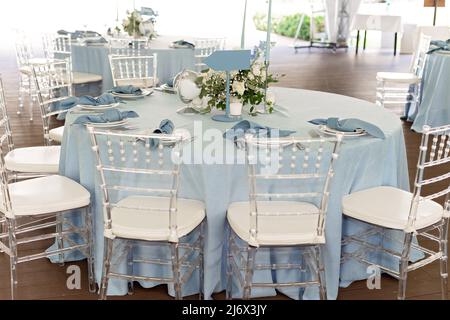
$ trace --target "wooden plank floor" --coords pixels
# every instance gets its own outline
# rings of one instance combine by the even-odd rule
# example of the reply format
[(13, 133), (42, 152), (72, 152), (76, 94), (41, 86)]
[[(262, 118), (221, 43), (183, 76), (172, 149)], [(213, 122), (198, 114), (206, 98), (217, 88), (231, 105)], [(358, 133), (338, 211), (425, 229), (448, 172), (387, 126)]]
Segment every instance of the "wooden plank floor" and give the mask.
[[(375, 92), (375, 75), (377, 71), (407, 71), (411, 56), (393, 56), (391, 52), (368, 51), (355, 56), (353, 52), (339, 51), (335, 53), (318, 49), (300, 51), (296, 55), (292, 48), (274, 48), (272, 55), (272, 68), (274, 72), (286, 74), (277, 85), (282, 86), (331, 92), (355, 97), (374, 102)], [(83, 277), (82, 289), (70, 291), (66, 287), (66, 268), (52, 264), (45, 259), (19, 265), (19, 299), (97, 299), (97, 295), (88, 293), (86, 277)], [(17, 69), (13, 52), (3, 48), (0, 52), (0, 70), (6, 90), (6, 95), (16, 146), (30, 146), (43, 144), (42, 129), (37, 108), (33, 109), (35, 121), (30, 122), (27, 115), (18, 116), (16, 113), (18, 104), (17, 91)], [(411, 299), (438, 299), (440, 290), (439, 267), (436, 263), (409, 274), (407, 297)], [(338, 299), (396, 299), (397, 281), (387, 276), (382, 276), (382, 290), (368, 290), (364, 281), (355, 282), (348, 288), (340, 288)], [(404, 124), (404, 131), (407, 147), (410, 178), (414, 177), (415, 167), (418, 155), (419, 135), (410, 131), (410, 124)], [(142, 289), (137, 284), (134, 296), (115, 297), (111, 299), (171, 299), (164, 285), (151, 289)], [(9, 260), (6, 255), (0, 254), (0, 299), (7, 299), (9, 295)], [(46, 241), (37, 246), (25, 248), (28, 253), (49, 247), (50, 242)], [(81, 268), (82, 274), (86, 275), (86, 262), (76, 262)], [(224, 293), (217, 293), (213, 298), (224, 299)], [(274, 299), (285, 299), (281, 294)]]

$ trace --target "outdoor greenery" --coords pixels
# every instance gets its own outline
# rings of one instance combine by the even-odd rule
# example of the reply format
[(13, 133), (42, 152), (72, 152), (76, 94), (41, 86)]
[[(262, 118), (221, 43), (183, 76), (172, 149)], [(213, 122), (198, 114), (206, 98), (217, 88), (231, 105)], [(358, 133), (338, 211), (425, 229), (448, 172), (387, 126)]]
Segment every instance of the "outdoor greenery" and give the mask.
[[(273, 32), (280, 35), (288, 37), (294, 37), (299, 23), (302, 16), (302, 14), (298, 13), (292, 15), (280, 17), (272, 17), (272, 24)], [(253, 18), (254, 23), (257, 29), (261, 31), (267, 31), (267, 15), (262, 13), (257, 13)], [(305, 40), (310, 40), (310, 17), (306, 15), (301, 28), (299, 38)], [(323, 15), (315, 18), (316, 32), (324, 32), (325, 28), (324, 19)]]

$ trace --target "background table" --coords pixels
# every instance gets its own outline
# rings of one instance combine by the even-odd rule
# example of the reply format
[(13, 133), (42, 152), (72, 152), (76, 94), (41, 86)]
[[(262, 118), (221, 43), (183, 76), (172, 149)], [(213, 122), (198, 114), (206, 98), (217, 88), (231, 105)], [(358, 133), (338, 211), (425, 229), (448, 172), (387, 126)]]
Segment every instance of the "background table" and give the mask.
[[(346, 286), (352, 281), (367, 278), (366, 268), (355, 262), (340, 265), (342, 235), (361, 231), (367, 225), (342, 218), (341, 200), (344, 195), (366, 188), (382, 185), (396, 186), (408, 190), (409, 186), (405, 146), (401, 123), (396, 116), (371, 103), (353, 98), (328, 93), (286, 88), (273, 88), (281, 112), (253, 117), (245, 115), (244, 118), (273, 127), (296, 130), (296, 135), (309, 137), (309, 131), (316, 128), (306, 121), (313, 119), (335, 116), (343, 118), (356, 117), (373, 123), (381, 128), (387, 136), (385, 140), (369, 137), (345, 140), (339, 160), (336, 165), (336, 173), (332, 184), (326, 228), (326, 244), (324, 252), (328, 298), (336, 300), (339, 284)], [(248, 201), (247, 176), (245, 165), (192, 164), (182, 166), (180, 197), (206, 201), (207, 227), (205, 253), (205, 295), (208, 299), (215, 292), (222, 291), (225, 286), (225, 251), (226, 210), (231, 201)], [(60, 173), (79, 182), (91, 192), (94, 227), (96, 281), (100, 282), (103, 254), (103, 217), (100, 194), (94, 166), (94, 158), (85, 126), (71, 124), (77, 115), (69, 113), (66, 122), (60, 162)], [(185, 128), (192, 132), (194, 119), (201, 121), (203, 129), (216, 128), (223, 132), (234, 124), (211, 121), (210, 115), (183, 115), (175, 113), (181, 104), (176, 96), (157, 92), (153, 96), (134, 102), (128, 102), (122, 108), (135, 110), (141, 117), (129, 121), (141, 129), (155, 128), (163, 118), (170, 118), (177, 128)], [(113, 295), (124, 295), (127, 291), (126, 281), (112, 279), (107, 293)], [(139, 272), (148, 274), (153, 271), (160, 275), (170, 275), (171, 269), (166, 267), (141, 267)], [(281, 271), (276, 274), (278, 281), (297, 279), (297, 273)], [(199, 292), (195, 278), (184, 287), (183, 293), (187, 295)], [(272, 274), (268, 270), (254, 273), (257, 281), (272, 281)], [(273, 289), (258, 289), (253, 291), (254, 296), (269, 296), (277, 294)], [(150, 252), (143, 248), (137, 248), (133, 254), (139, 257), (164, 253), (157, 251)], [(315, 287), (304, 291), (303, 298), (318, 299), (318, 293)], [(282, 291), (293, 298), (299, 298), (299, 290), (290, 288)], [(279, 259), (271, 256), (257, 256), (257, 260)], [(83, 257), (74, 255), (67, 256), (66, 260), (79, 259)], [(398, 262), (392, 262), (391, 268), (398, 268)], [(153, 283), (140, 283), (146, 287), (152, 287)], [(119, 268), (124, 271), (127, 265), (121, 264)], [(119, 254), (122, 248), (118, 247), (115, 254)], [(201, 143), (201, 138), (192, 143)], [(174, 293), (169, 285), (169, 293)], [(202, 132), (193, 132), (194, 136)], [(234, 145), (227, 140), (228, 145)]]
[(356, 55), (358, 52), (359, 46), (359, 42), (360, 30), (364, 30), (365, 32), (364, 36), (363, 49), (367, 48), (366, 47), (367, 30), (372, 30), (386, 32), (394, 32), (394, 55), (396, 55), (397, 47), (397, 43), (398, 33), (402, 32), (402, 16), (382, 15), (377, 15), (357, 14), (353, 21), (352, 29), (357, 31)]
[(420, 91), (421, 91), (421, 100), (418, 108), (407, 109), (408, 120), (413, 121), (412, 129), (417, 132), (422, 132), (423, 125), (428, 125), (432, 127), (440, 126), (450, 124), (450, 92), (449, 88), (450, 78), (450, 53), (435, 52), (429, 55), (424, 68)]
[[(169, 48), (170, 41), (166, 41), (167, 39), (163, 38), (154, 40), (149, 43), (150, 49), (145, 50), (141, 50), (142, 55), (158, 53), (158, 69), (157, 76), (162, 84), (167, 82), (183, 69), (194, 69), (195, 63), (195, 50), (191, 49), (177, 49)], [(103, 90), (107, 90), (113, 88), (113, 82), (108, 58), (109, 50), (109, 46), (83, 46), (74, 44), (72, 47), (72, 56), (73, 70), (79, 72), (84, 72), (98, 74), (103, 77)]]

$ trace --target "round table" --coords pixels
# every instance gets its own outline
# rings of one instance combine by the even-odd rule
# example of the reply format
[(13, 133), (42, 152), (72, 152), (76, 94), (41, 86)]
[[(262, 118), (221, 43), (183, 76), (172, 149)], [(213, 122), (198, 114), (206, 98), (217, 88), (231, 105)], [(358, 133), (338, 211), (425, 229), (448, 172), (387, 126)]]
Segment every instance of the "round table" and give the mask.
[[(149, 44), (150, 48), (141, 51), (141, 55), (151, 55), (155, 53), (158, 55), (158, 65), (157, 76), (162, 84), (167, 82), (184, 69), (194, 69), (195, 65), (195, 51), (191, 49), (180, 48), (180, 49), (169, 48), (169, 42), (162, 42), (161, 40), (155, 43), (151, 42)], [(113, 82), (108, 57), (110, 48), (106, 45), (92, 45), (94, 46), (72, 44), (72, 57), (73, 71), (97, 74), (102, 75), (103, 81), (102, 86), (103, 90), (110, 90), (113, 86)]]
[(450, 124), (450, 92), (449, 88), (450, 78), (450, 51), (438, 51), (429, 55), (424, 68), (421, 86), (421, 101), (417, 109), (409, 111), (410, 118), (414, 121), (411, 128), (417, 132), (422, 132), (423, 126), (426, 125), (434, 127)]
[[(339, 285), (348, 285), (351, 281), (367, 278), (366, 269), (351, 261), (340, 265), (342, 235), (360, 231), (366, 225), (342, 218), (341, 200), (344, 195), (366, 188), (382, 185), (389, 185), (409, 190), (407, 163), (403, 133), (400, 121), (396, 116), (369, 102), (345, 96), (321, 92), (284, 88), (273, 88), (277, 101), (276, 112), (255, 117), (244, 115), (245, 119), (275, 128), (295, 130), (295, 135), (309, 137), (315, 126), (306, 121), (316, 118), (338, 117), (343, 118), (359, 118), (377, 125), (384, 131), (386, 139), (379, 139), (368, 136), (345, 140), (335, 169), (336, 173), (331, 186), (331, 194), (326, 225), (326, 243), (324, 252), (328, 298), (336, 300)], [(192, 164), (182, 164), (180, 197), (202, 200), (206, 203), (207, 227), (205, 251), (205, 297), (210, 298), (212, 293), (224, 290), (225, 281), (225, 223), (227, 206), (232, 202), (248, 200), (246, 169), (243, 164), (226, 165), (202, 162), (201, 152), (193, 155), (198, 161)], [(94, 219), (95, 267), (97, 283), (101, 276), (103, 252), (103, 216), (93, 156), (87, 131), (83, 125), (72, 125), (72, 121), (80, 115), (70, 111), (67, 116), (60, 160), (60, 173), (79, 182), (91, 192)], [(177, 128), (186, 128), (197, 138), (193, 143), (203, 144), (205, 150), (214, 133), (210, 129), (220, 129), (216, 139), (223, 139), (221, 135), (234, 124), (211, 121), (211, 115), (182, 115), (175, 111), (182, 105), (176, 95), (156, 92), (152, 96), (139, 100), (127, 102), (121, 109), (136, 111), (141, 117), (129, 120), (130, 126), (136, 126), (138, 130), (156, 128), (162, 119), (171, 119)], [(127, 291), (126, 281), (111, 279), (108, 291), (109, 295), (124, 295)], [(197, 281), (191, 281), (183, 289), (184, 295), (195, 294), (198, 290)], [(255, 281), (272, 281), (270, 272), (255, 273)], [(170, 268), (157, 267), (147, 268), (141, 267), (139, 272), (170, 272)], [(271, 296), (277, 293), (271, 289), (257, 290), (253, 292), (255, 296)], [(303, 298), (316, 299), (318, 294), (314, 287), (303, 292)], [(290, 289), (282, 292), (294, 298), (300, 297), (298, 289)], [(287, 280), (292, 273), (277, 273), (277, 281)], [(134, 253), (141, 257), (150, 254), (145, 248)], [(81, 259), (79, 255), (66, 256), (66, 260)], [(394, 260), (390, 267), (394, 268), (399, 266)], [(156, 284), (144, 283), (147, 288)], [(269, 259), (269, 257), (260, 257), (257, 259)], [(169, 293), (173, 294), (173, 290), (169, 287)], [(116, 253), (121, 252), (118, 246)]]

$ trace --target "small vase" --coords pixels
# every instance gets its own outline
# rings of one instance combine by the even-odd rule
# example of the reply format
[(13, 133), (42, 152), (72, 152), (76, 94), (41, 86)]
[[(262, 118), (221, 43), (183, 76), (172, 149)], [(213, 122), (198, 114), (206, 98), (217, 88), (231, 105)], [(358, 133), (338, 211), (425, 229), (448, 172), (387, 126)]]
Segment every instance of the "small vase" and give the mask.
[(236, 102), (230, 102), (230, 115), (233, 116), (241, 116), (242, 112), (243, 105), (242, 102), (238, 101), (234, 101)]

